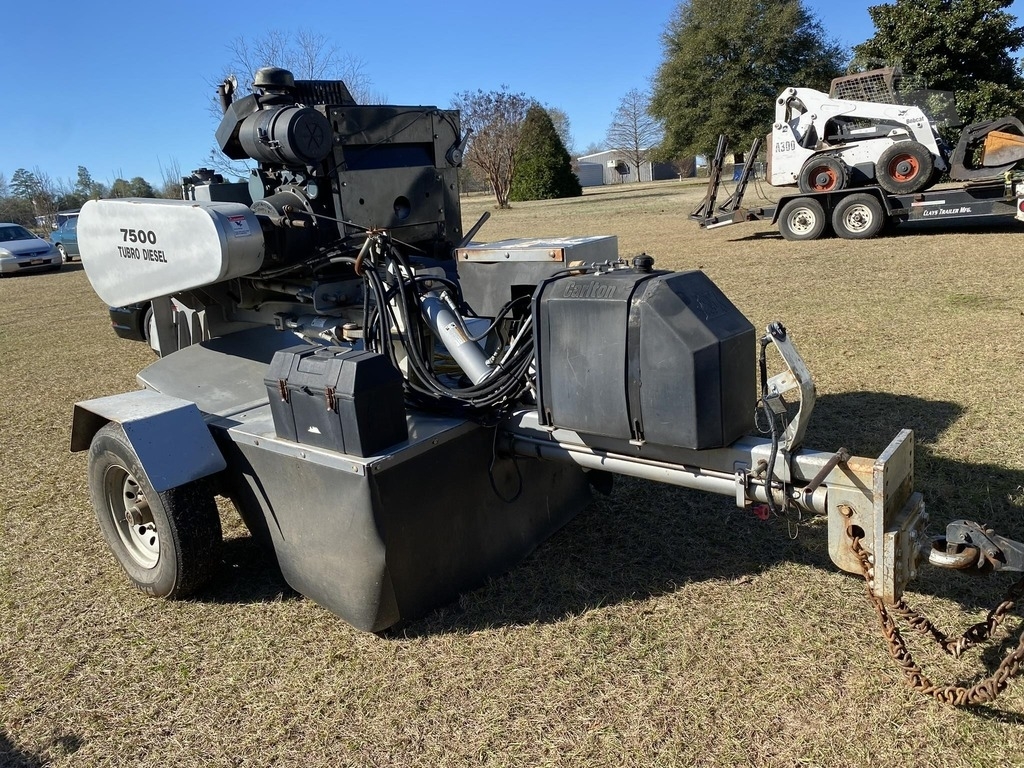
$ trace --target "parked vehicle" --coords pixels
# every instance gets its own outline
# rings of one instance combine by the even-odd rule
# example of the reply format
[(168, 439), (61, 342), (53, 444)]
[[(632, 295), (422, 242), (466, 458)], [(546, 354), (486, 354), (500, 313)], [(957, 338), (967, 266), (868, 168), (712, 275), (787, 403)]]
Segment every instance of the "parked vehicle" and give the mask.
[(124, 339), (139, 341), (149, 341), (149, 326), (152, 316), (152, 307), (150, 301), (140, 303), (130, 304), (126, 306), (109, 306), (109, 314), (112, 328), (117, 336)]
[(0, 223), (0, 276), (36, 271), (59, 270), (62, 265), (61, 255), (53, 244), (35, 235), (21, 225), (10, 223)]
[[(775, 100), (775, 116), (768, 148), (768, 182), (774, 186), (797, 185), (802, 193), (836, 192), (844, 189), (877, 185), (892, 195), (908, 195), (933, 187), (944, 173), (954, 182), (990, 181), (1000, 179), (1004, 173), (1016, 169), (1024, 158), (1024, 123), (1013, 117), (973, 124), (963, 129), (956, 147), (947, 146), (930, 116), (947, 123), (955, 118), (943, 104), (952, 104), (952, 98), (938, 91), (922, 102), (921, 93), (897, 90), (898, 71), (889, 67), (834, 79), (829, 94), (806, 88), (788, 87)], [(905, 96), (927, 105), (929, 116), (919, 107), (903, 102)]]
[(770, 184), (777, 186), (797, 184), (801, 192), (831, 192), (846, 188), (877, 184), (893, 194), (918, 192), (929, 186), (938, 175), (950, 168), (938, 143), (938, 134), (921, 109), (911, 106), (838, 99), (813, 89), (789, 87), (779, 94), (769, 149)]
[(63, 262), (66, 263), (76, 259), (80, 260), (81, 256), (79, 247), (77, 230), (78, 222), (78, 214), (76, 213), (65, 218), (51, 235), (50, 239), (60, 253)]
[[(1000, 179), (981, 179), (956, 186), (903, 194), (890, 193), (883, 186), (873, 185), (824, 191), (799, 192), (783, 196), (775, 203), (744, 207), (743, 202), (750, 175), (745, 167), (732, 194), (720, 205), (717, 199), (728, 142), (722, 135), (710, 166), (708, 190), (702, 202), (689, 216), (703, 228), (710, 229), (744, 222), (767, 221), (777, 226), (783, 238), (790, 241), (813, 240), (832, 234), (845, 239), (868, 239), (882, 234), (887, 228), (909, 221), (976, 223), (983, 219), (1024, 221), (1024, 172), (1005, 172)], [(750, 148), (750, 157), (756, 156), (762, 140), (757, 137)]]

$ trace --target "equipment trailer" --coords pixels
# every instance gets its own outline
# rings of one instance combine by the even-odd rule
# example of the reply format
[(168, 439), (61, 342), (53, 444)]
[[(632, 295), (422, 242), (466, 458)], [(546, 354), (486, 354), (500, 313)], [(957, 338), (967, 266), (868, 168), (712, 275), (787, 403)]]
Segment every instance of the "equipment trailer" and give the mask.
[[(722, 494), (766, 514), (810, 513), (827, 516), (829, 556), (839, 568), (862, 576), (887, 629), (891, 605), (903, 614), (902, 592), (924, 563), (977, 571), (1024, 570), (1024, 546), (968, 521), (950, 523), (944, 537), (929, 538), (922, 495), (914, 490), (914, 434), (903, 429), (877, 459), (812, 449), (801, 444), (815, 400), (815, 385), (786, 328), (774, 322), (761, 335), (704, 273), (658, 271), (648, 255), (621, 260), (613, 236), (472, 243), (480, 224), (462, 232), (457, 173), (465, 143), (457, 113), (432, 107), (357, 106), (341, 81), (297, 81), (283, 69), (257, 72), (254, 95), (235, 101), (231, 80), (221, 87), (224, 114), (216, 139), (227, 156), (259, 161), (248, 184), (186, 183), (188, 200), (124, 199), (89, 201), (79, 215), (83, 262), (93, 288), (109, 306), (150, 301), (162, 357), (139, 374), (140, 390), (75, 404), (70, 448), (88, 452), (90, 496), (102, 532), (123, 570), (140, 590), (165, 599), (188, 596), (216, 573), (221, 532), (214, 495), (229, 496), (255, 537), (267, 543), (289, 585), (361, 629), (376, 632), (416, 617), (512, 566), (587, 504), (591, 487), (607, 491), (613, 474), (625, 474)], [(1006, 684), (1007, 674), (974, 688), (937, 689), (904, 664), (910, 684), (953, 704), (987, 702)], [(886, 632), (899, 659), (899, 632)]]
[[(725, 137), (720, 137), (714, 158), (709, 166), (709, 182), (705, 198), (690, 216), (703, 228), (711, 229), (744, 222), (767, 221), (777, 226), (783, 238), (791, 241), (814, 240), (832, 233), (844, 239), (870, 239), (903, 222), (972, 222), (1014, 219), (1024, 222), (1024, 174), (1007, 171), (1002, 179), (979, 180), (961, 185), (907, 194), (892, 194), (878, 185), (819, 192), (809, 191), (784, 195), (774, 204), (744, 208), (743, 202), (754, 163), (746, 164), (734, 192), (719, 206), (717, 200), (728, 143)], [(755, 158), (762, 140), (756, 139), (747, 157)]]

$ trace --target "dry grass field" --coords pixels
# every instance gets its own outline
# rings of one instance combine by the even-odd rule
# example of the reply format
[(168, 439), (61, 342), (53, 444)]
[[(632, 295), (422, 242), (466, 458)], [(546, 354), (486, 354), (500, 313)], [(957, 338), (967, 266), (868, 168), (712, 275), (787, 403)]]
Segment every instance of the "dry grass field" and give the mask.
[[(889, 658), (860, 579), (838, 572), (829, 562), (822, 521), (809, 520), (792, 533), (782, 521), (762, 522), (723, 498), (624, 479), (515, 569), (389, 637), (362, 634), (290, 589), (227, 508), (225, 561), (220, 579), (190, 602), (171, 603), (146, 598), (128, 586), (101, 539), (87, 497), (85, 456), (68, 450), (72, 403), (134, 388), (134, 375), (153, 358), (144, 346), (115, 338), (103, 307), (77, 264), (59, 273), (0, 280), (0, 760), (2, 766), (671, 766), (977, 766), (1021, 764), (1024, 739), (1024, 681), (1013, 684), (995, 706), (962, 712), (907, 690)], [(918, 442), (916, 476), (935, 524), (962, 517), (991, 522), (1004, 534), (1024, 539), (1024, 276), (1018, 225), (951, 231), (902, 229), (878, 241), (786, 243), (766, 225), (751, 224), (703, 232), (685, 217), (703, 192), (698, 186), (662, 183), (601, 189), (574, 200), (522, 204), (494, 214), (479, 237), (614, 234), (624, 257), (647, 251), (662, 268), (702, 268), (758, 327), (782, 319), (815, 374), (820, 399), (805, 443), (874, 457), (903, 426), (914, 429)], [(1012, 578), (977, 579), (926, 569), (908, 597), (951, 629), (981, 618)], [(953, 662), (915, 636), (911, 645), (935, 680), (964, 681), (996, 663), (1021, 626), (1014, 617), (994, 650)], [(491, 203), (475, 196), (463, 203), (467, 227)]]

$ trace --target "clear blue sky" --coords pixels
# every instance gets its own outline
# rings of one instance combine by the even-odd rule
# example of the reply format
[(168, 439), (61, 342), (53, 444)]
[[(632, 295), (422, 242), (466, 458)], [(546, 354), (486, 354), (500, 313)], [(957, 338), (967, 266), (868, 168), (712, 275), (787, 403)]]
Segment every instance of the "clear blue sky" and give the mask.
[[(5, 107), (0, 125), (0, 171), (9, 182), (16, 168), (39, 169), (53, 178), (75, 180), (78, 165), (85, 165), (97, 181), (142, 176), (156, 185), (161, 182), (161, 168), (176, 162), (185, 174), (205, 163), (217, 124), (209, 109), (212, 87), (231, 59), (229, 44), (241, 35), (252, 40), (270, 31), (318, 30), (344, 46), (361, 61), (373, 89), (391, 103), (448, 105), (456, 91), (508, 87), (568, 113), (577, 148), (602, 142), (615, 108), (628, 89), (646, 88), (662, 57), (660, 36), (679, 0), (522, 0), (512, 3), (448, 0), (444, 2), (309, 2), (267, 3), (182, 0), (175, 2), (59, 2), (53, 3), (9, 2), (4, 12), (5, 41), (0, 76)], [(804, 0), (831, 37), (850, 47), (874, 33), (866, 8), (881, 1)], [(1024, 14), (1024, 0), (1017, 0), (1013, 11)]]

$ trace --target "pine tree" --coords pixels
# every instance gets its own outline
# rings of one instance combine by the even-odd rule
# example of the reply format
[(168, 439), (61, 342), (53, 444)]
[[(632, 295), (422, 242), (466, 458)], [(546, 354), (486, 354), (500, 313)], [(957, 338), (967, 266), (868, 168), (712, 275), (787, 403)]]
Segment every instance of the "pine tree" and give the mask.
[(580, 196), (583, 188), (572, 170), (570, 157), (547, 111), (536, 103), (528, 111), (523, 124), (509, 198), (514, 201), (551, 199)]

